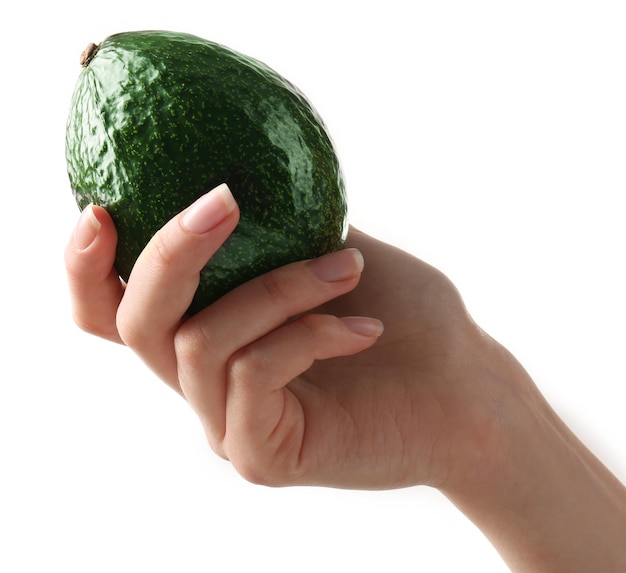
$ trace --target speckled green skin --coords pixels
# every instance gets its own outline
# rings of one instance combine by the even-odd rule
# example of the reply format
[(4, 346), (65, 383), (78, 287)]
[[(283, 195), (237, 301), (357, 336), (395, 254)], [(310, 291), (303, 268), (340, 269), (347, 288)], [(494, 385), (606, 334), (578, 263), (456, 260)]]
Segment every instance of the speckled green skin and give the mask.
[(225, 181), (229, 185), (241, 209), (241, 221), (232, 235), (205, 267), (190, 312), (196, 312), (241, 283), (283, 264), (324, 254), (341, 247), (346, 231), (346, 197), (338, 159), (321, 118), (296, 88), (265, 65), (225, 47), (190, 35), (163, 31), (125, 32), (107, 38), (81, 73), (72, 100), (66, 134), (66, 156), (71, 187), (81, 210), (91, 202), (105, 207), (115, 222), (119, 237), (116, 264), (120, 277), (127, 279), (135, 261), (151, 237), (163, 224), (208, 190)]

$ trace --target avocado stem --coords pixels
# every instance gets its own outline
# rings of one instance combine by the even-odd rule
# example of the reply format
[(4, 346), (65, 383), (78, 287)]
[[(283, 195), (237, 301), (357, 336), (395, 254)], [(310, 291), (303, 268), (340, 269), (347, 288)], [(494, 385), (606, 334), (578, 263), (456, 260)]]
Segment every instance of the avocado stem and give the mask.
[(85, 50), (81, 53), (80, 60), (80, 65), (86, 68), (92, 60), (96, 54), (100, 46), (93, 43), (89, 43)]

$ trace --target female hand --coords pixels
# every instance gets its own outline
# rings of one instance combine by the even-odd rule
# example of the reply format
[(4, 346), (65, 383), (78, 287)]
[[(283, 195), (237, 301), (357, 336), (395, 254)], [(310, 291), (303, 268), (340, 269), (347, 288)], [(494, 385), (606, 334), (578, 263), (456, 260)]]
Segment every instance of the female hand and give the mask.
[(439, 488), (488, 536), (514, 571), (624, 571), (623, 533), (626, 529), (626, 489), (554, 414), (517, 360), (474, 325), (452, 283), (436, 269), (409, 255), (351, 228), (346, 249), (314, 260), (294, 263), (247, 282), (191, 318), (185, 315), (197, 286), (201, 268), (232, 232), (238, 222), (238, 209), (226, 186), (219, 186), (166, 224), (154, 237), (139, 258), (126, 285), (120, 281), (114, 267), (116, 232), (105, 210), (91, 206), (83, 212), (65, 254), (75, 322), (88, 332), (129, 346), (163, 380), (184, 396), (201, 420), (211, 447), (250, 481), (271, 485), (312, 484), (351, 488), (388, 488), (424, 484)]
[(474, 346), (486, 347), (485, 340), (469, 318), (454, 287), (440, 272), (407, 254), (351, 229), (345, 250), (313, 260), (295, 263), (248, 282), (191, 318), (184, 316), (198, 283), (200, 269), (236, 227), (239, 211), (226, 186), (220, 186), (168, 223), (154, 237), (137, 262), (127, 285), (121, 283), (113, 266), (116, 238), (113, 222), (102, 208), (88, 207), (83, 214), (65, 255), (76, 323), (89, 332), (128, 345), (162, 379), (183, 395), (200, 417), (211, 446), (249, 480), (269, 484), (311, 483), (347, 487), (387, 488), (423, 483), (438, 485), (453, 478), (450, 464), (474, 463), (482, 448), (492, 448), (489, 405), (473, 398), (479, 390), (467, 380), (473, 376), (471, 360)]

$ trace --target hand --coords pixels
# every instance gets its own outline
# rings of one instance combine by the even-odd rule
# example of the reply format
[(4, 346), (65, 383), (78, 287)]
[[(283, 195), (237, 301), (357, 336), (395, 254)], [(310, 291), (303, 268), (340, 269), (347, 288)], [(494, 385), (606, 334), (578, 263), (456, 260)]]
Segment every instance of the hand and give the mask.
[(113, 266), (116, 237), (112, 221), (104, 210), (93, 206), (85, 210), (65, 255), (76, 323), (89, 332), (128, 345), (168, 384), (183, 395), (200, 417), (212, 448), (250, 481), (274, 484), (312, 483), (346, 487), (387, 488), (423, 483), (439, 486), (454, 478), (453, 465), (463, 476), (465, 464), (473, 464), (480, 449), (491, 449), (490, 405), (477, 395), (471, 355), (489, 344), (468, 316), (456, 290), (440, 272), (407, 254), (351, 228), (346, 249), (313, 261), (298, 262), (248, 282), (190, 319), (184, 316), (199, 280), (200, 269), (236, 226), (239, 211), (227, 189), (222, 185), (172, 220), (153, 239), (138, 260), (127, 285), (121, 283)]
[(388, 488), (424, 484), (438, 488), (484, 531), (514, 571), (624, 571), (623, 533), (626, 529), (626, 489), (557, 417), (518, 362), (474, 324), (454, 286), (439, 271), (409, 255), (351, 228), (345, 250), (313, 260), (291, 264), (244, 284), (192, 318), (185, 315), (198, 283), (200, 269), (238, 224), (238, 209), (226, 187), (221, 185), (165, 225), (143, 251), (126, 285), (120, 281), (114, 268), (116, 233), (111, 219), (103, 209), (89, 206), (83, 213), (65, 254), (75, 322), (88, 332), (129, 346), (167, 383), (184, 396), (200, 418), (211, 446), (249, 480), (270, 485), (313, 484), (352, 488)]

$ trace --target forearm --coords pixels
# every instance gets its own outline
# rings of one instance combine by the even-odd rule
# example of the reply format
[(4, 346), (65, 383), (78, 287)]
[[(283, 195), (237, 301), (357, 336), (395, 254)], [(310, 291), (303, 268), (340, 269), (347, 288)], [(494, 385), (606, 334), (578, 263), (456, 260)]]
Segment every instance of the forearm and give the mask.
[[(514, 572), (552, 573), (560, 571), (569, 573), (599, 571), (606, 573), (626, 571), (626, 489), (596, 457), (579, 441), (543, 399), (530, 380), (517, 378), (507, 404), (503, 408), (502, 425), (503, 439), (494, 464), (473, 483), (444, 492), (488, 537)], [(516, 370), (516, 376), (522, 377), (526, 374)]]

